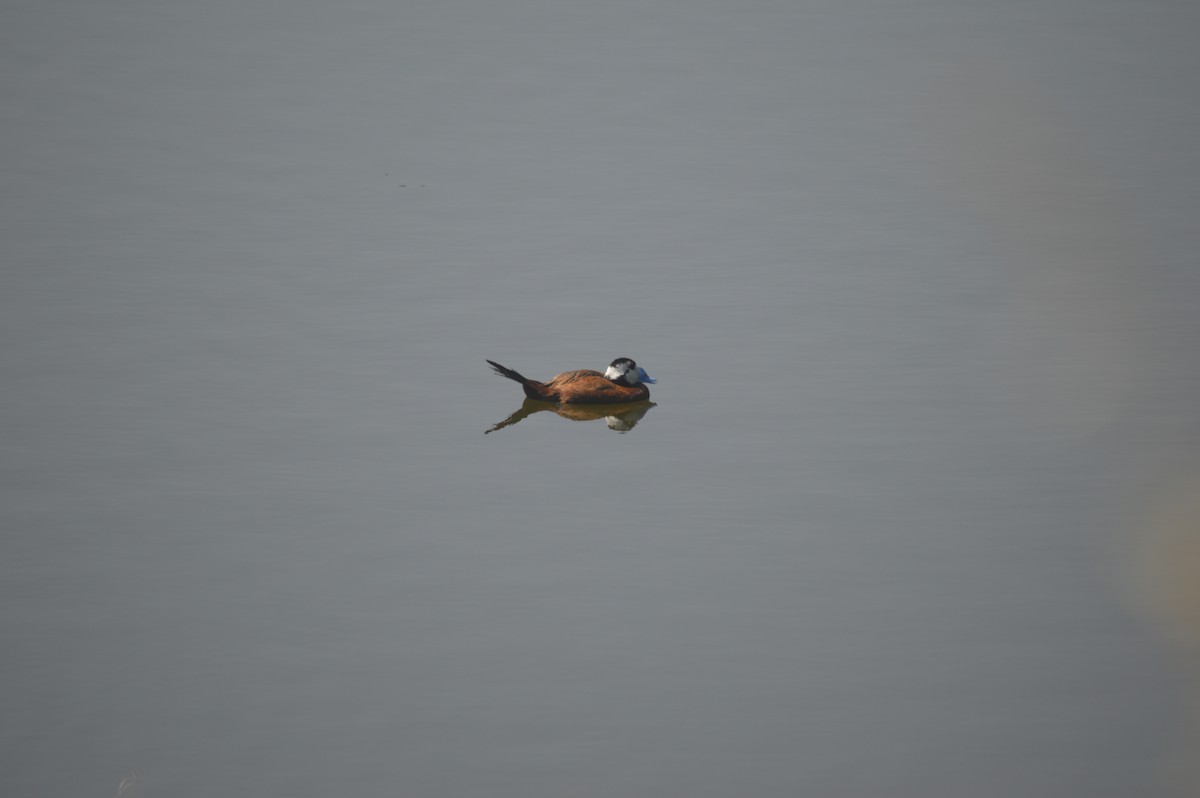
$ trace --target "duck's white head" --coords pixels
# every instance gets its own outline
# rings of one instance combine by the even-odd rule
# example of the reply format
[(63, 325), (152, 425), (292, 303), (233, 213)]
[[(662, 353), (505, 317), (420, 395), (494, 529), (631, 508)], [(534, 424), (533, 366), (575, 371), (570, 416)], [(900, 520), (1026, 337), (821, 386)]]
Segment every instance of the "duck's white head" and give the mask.
[(652, 378), (630, 358), (624, 357), (613, 360), (604, 375), (607, 379), (624, 385), (633, 386), (643, 382), (653, 384), (657, 381)]

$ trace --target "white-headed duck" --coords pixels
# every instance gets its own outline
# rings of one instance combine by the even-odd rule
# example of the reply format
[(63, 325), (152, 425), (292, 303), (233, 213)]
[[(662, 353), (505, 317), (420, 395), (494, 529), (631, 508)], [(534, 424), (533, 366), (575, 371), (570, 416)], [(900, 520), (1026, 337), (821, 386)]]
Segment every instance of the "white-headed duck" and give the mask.
[(492, 361), (487, 361), (496, 373), (521, 384), (527, 397), (537, 400), (563, 404), (607, 404), (636, 402), (649, 399), (650, 393), (645, 384), (656, 382), (629, 357), (616, 358), (604, 373), (591, 370), (577, 370), (560, 373), (545, 383), (530, 380), (513, 370)]

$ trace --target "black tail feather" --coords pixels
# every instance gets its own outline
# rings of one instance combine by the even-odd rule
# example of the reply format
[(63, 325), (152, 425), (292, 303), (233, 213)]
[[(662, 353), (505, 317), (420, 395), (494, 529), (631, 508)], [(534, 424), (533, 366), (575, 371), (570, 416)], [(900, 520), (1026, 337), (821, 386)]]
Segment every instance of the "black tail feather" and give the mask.
[(490, 360), (485, 360), (493, 369), (496, 374), (518, 382), (524, 385), (528, 385), (530, 381), (522, 375), (514, 370), (508, 368)]
[(526, 396), (532, 399), (543, 401), (551, 401), (554, 399), (545, 394), (546, 386), (539, 382), (530, 380), (514, 370), (508, 368), (492, 361), (486, 360), (497, 374), (520, 383)]

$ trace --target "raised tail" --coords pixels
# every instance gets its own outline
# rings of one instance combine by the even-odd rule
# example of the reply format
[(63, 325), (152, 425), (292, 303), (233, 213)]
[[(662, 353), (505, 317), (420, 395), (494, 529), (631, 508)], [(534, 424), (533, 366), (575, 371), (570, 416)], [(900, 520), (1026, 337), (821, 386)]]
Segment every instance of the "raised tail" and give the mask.
[(492, 368), (496, 374), (517, 382), (521, 384), (526, 395), (531, 398), (545, 400), (542, 391), (544, 387), (542, 383), (530, 380), (514, 370), (492, 361), (486, 360)]
[(493, 361), (485, 360), (497, 374), (525, 385), (530, 382), (524, 376), (517, 372)]

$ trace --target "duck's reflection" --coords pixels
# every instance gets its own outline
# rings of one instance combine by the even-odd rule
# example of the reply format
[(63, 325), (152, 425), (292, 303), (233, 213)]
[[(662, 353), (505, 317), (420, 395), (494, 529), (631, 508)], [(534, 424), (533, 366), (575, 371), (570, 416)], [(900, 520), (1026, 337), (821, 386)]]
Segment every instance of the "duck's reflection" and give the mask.
[(1200, 767), (1196, 753), (1200, 748), (1200, 586), (1200, 476), (1184, 479), (1176, 492), (1170, 492), (1147, 515), (1147, 521), (1138, 530), (1132, 570), (1134, 595), (1164, 639), (1176, 647), (1185, 683), (1189, 689), (1190, 718), (1174, 750), (1170, 751), (1164, 766), (1163, 777), (1170, 789), (1179, 788), (1178, 795), (1200, 795)]
[(560, 405), (526, 398), (521, 407), (504, 420), (485, 430), (485, 434), (513, 425), (533, 414), (545, 411), (553, 412), (563, 418), (574, 421), (593, 421), (603, 419), (609, 429), (622, 433), (631, 430), (651, 408), (656, 406), (655, 402), (646, 401), (624, 404), (591, 404), (587, 405), (573, 404)]

